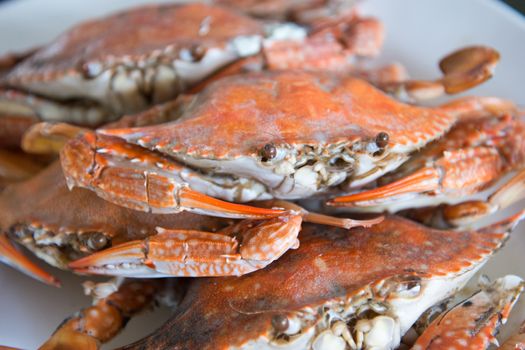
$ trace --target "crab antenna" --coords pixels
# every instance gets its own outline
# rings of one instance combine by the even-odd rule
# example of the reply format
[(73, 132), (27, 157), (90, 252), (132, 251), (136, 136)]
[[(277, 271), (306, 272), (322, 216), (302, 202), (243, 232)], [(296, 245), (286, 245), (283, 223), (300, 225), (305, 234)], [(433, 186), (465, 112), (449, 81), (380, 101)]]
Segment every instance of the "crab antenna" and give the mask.
[(12, 244), (5, 234), (0, 234), (0, 261), (15, 268), (31, 277), (32, 277), (42, 282), (56, 287), (60, 287), (60, 281), (53, 276), (45, 271), (26, 257)]

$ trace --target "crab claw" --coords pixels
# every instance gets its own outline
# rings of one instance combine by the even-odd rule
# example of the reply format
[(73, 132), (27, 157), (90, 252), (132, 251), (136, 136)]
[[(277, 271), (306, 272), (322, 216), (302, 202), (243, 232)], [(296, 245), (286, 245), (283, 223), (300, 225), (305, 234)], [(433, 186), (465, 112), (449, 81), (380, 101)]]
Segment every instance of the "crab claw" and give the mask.
[[(278, 209), (260, 208), (223, 201), (203, 194), (189, 187), (193, 185), (201, 188), (207, 186), (210, 191), (218, 186), (201, 175), (155, 152), (127, 143), (122, 139), (97, 134), (93, 132), (88, 132), (67, 142), (61, 152), (61, 162), (69, 188), (79, 186), (92, 190), (100, 197), (118, 205), (137, 210), (158, 213), (177, 213), (185, 210), (208, 215), (232, 218), (267, 218), (282, 214), (285, 210)], [(242, 183), (239, 187), (231, 188), (231, 192), (242, 191)]]
[(297, 238), (301, 225), (301, 216), (290, 214), (262, 221), (245, 220), (218, 233), (214, 233), (199, 231), (158, 229), (158, 234), (145, 239), (125, 243), (80, 259), (69, 264), (70, 268), (79, 273), (140, 277), (191, 276), (218, 276), (241, 275), (263, 268), (289, 250), (299, 247)]
[(33, 278), (49, 285), (60, 287), (60, 281), (53, 276), (45, 271), (35, 264), (19, 251), (10, 241), (5, 234), (0, 234), (0, 261), (13, 267)]
[(429, 198), (439, 195), (445, 196), (449, 194), (472, 194), (501, 175), (502, 169), (502, 160), (495, 149), (486, 147), (474, 147), (444, 152), (443, 156), (430, 165), (422, 168), (394, 182), (373, 189), (336, 198), (328, 202), (328, 205), (337, 206), (362, 207), (380, 207), (387, 206), (388, 210), (395, 211), (403, 209), (408, 205), (414, 206), (413, 200)]
[(498, 345), (495, 335), (502, 324), (506, 323), (509, 314), (518, 299), (524, 288), (524, 281), (517, 276), (509, 275), (497, 280), (493, 283), (482, 287), (480, 291), (437, 318), (423, 333), (415, 343), (413, 349), (426, 349), (430, 350), (437, 349), (466, 348), (468, 344), (471, 349), (487, 349), (491, 344)]

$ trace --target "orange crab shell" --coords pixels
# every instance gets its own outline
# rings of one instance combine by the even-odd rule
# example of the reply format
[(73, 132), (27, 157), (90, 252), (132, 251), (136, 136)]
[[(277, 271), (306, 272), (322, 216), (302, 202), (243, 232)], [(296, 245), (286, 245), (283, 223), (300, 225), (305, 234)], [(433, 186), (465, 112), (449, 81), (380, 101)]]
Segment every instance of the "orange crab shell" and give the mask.
[(169, 46), (174, 54), (182, 49), (192, 50), (196, 59), (210, 48), (223, 47), (234, 37), (244, 35), (262, 35), (263, 29), (261, 23), (255, 20), (220, 7), (197, 3), (188, 5), (155, 5), (145, 6), (81, 24), (62, 35), (50, 45), (39, 51), (17, 66), (4, 79), (5, 83), (16, 86), (34, 81), (44, 81), (68, 74), (85, 74), (89, 76), (96, 73), (102, 63), (120, 63), (138, 61), (157, 56)]
[[(462, 232), (433, 230), (401, 218), (392, 216), (369, 229), (356, 228), (350, 231), (311, 225), (304, 226), (300, 236), (301, 245), (295, 252), (288, 253), (267, 268), (238, 278), (200, 279), (192, 281), (185, 299), (171, 320), (152, 335), (125, 349), (160, 348), (191, 349), (227, 349), (240, 347), (260, 338), (274, 339), (278, 332), (272, 326), (272, 320), (298, 314), (307, 309), (315, 310), (330, 301), (343, 304), (367, 288), (385, 288), (391, 281), (393, 290), (404, 284), (418, 283), (421, 279), (431, 279), (435, 277), (457, 275), (472, 268), (484, 260), (503, 243), (508, 234), (495, 232)], [(387, 292), (381, 296), (386, 300), (390, 297)], [(301, 335), (309, 331), (302, 328)]]
[(226, 78), (216, 82), (204, 90), (178, 121), (161, 125), (142, 128), (104, 130), (103, 133), (122, 137), (129, 141), (167, 153), (210, 158), (233, 158), (243, 156), (258, 156), (260, 150), (265, 144), (286, 145), (325, 145), (363, 140), (373, 140), (378, 133), (385, 132), (390, 136), (390, 148), (405, 148), (412, 150), (443, 134), (455, 121), (454, 117), (438, 110), (407, 105), (399, 102), (373, 87), (365, 81), (349, 77), (339, 77), (332, 74), (294, 71), (255, 73)]

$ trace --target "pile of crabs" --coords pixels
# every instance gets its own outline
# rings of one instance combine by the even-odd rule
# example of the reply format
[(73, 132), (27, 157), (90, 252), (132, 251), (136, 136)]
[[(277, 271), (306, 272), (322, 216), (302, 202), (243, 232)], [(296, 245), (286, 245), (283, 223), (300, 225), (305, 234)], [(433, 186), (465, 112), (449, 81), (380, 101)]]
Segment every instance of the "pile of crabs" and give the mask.
[[(97, 349), (116, 335), (133, 315), (161, 300), (169, 300), (175, 311), (169, 321), (153, 334), (125, 348), (134, 349), (485, 349), (498, 343), (495, 336), (524, 288), (523, 279), (509, 274), (491, 282), (484, 276), (476, 287), (462, 288), (504, 243), (525, 212), (518, 212), (502, 221), (480, 228), (477, 221), (517, 202), (525, 193), (525, 124), (515, 103), (496, 97), (465, 97), (431, 108), (428, 100), (447, 94), (461, 93), (490, 79), (500, 54), (485, 46), (465, 47), (447, 55), (438, 63), (443, 76), (434, 80), (410, 80), (401, 64), (370, 68), (369, 59), (380, 53), (384, 29), (377, 19), (360, 16), (353, 3), (334, 0), (283, 1), (221, 0), (211, 4), (194, 3), (145, 6), (75, 26), (50, 44), (25, 53), (5, 56), (0, 60), (0, 259), (47, 284), (58, 285), (58, 281), (26, 257), (14, 244), (24, 247), (49, 264), (78, 274), (118, 276), (109, 282), (85, 284), (95, 303), (64, 321), (41, 349)], [(525, 346), (524, 328), (505, 343), (505, 350)]]

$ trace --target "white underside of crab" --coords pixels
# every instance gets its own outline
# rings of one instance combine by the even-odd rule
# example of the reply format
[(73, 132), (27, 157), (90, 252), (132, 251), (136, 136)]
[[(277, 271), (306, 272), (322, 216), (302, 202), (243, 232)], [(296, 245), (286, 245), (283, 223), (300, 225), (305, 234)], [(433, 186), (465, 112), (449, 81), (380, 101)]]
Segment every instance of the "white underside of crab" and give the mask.
[[(325, 192), (331, 188), (346, 182), (350, 173), (346, 170), (338, 170), (323, 162), (317, 162), (312, 165), (302, 165), (297, 168), (295, 156), (266, 164), (257, 158), (247, 156), (230, 159), (215, 159), (197, 158), (182, 154), (178, 154), (173, 157), (180, 162), (194, 168), (201, 169), (212, 174), (192, 180), (188, 177), (184, 178), (193, 189), (214, 197), (226, 200), (240, 202), (268, 199), (272, 197), (283, 199), (299, 199)], [(350, 164), (355, 166), (352, 170), (352, 178), (345, 185), (352, 188), (366, 184), (393, 170), (402, 164), (408, 158), (403, 154), (393, 155), (391, 160), (380, 168), (373, 156), (363, 153), (357, 153), (354, 158), (348, 160)], [(235, 173), (235, 179), (242, 179), (243, 185), (235, 188), (225, 186), (221, 188), (221, 175), (227, 175)], [(215, 186), (209, 186), (209, 181), (213, 182)], [(214, 174), (218, 174), (216, 182)]]
[(149, 104), (143, 91), (151, 92), (151, 101), (156, 102), (165, 101), (177, 95), (184, 86), (188, 86), (203, 79), (219, 68), (238, 59), (239, 55), (234, 45), (228, 45), (223, 49), (210, 49), (200, 61), (192, 62), (178, 58), (172, 60), (171, 64), (161, 63), (158, 60), (163, 53), (152, 54), (150, 59), (143, 62), (136, 63), (130, 60), (116, 63), (106, 62), (108, 68), (104, 68), (104, 64), (100, 63), (100, 68), (94, 62), (90, 65), (95, 76), (86, 78), (80, 73), (65, 75), (55, 80), (43, 81), (20, 82), (21, 88), (53, 99), (64, 100), (75, 98), (80, 98), (95, 101), (118, 113), (130, 113), (145, 109)]
[[(108, 57), (102, 62), (90, 62), (86, 67), (88, 78), (79, 72), (67, 73), (55, 79), (43, 80), (31, 79), (14, 81), (13, 85), (30, 93), (34, 93), (54, 101), (41, 101), (37, 104), (30, 100), (31, 96), (27, 95), (28, 101), (15, 101), (18, 107), (8, 106), (0, 101), (0, 111), (16, 108), (31, 109), (31, 115), (36, 115), (47, 121), (71, 121), (94, 125), (101, 122), (99, 114), (111, 113), (117, 115), (137, 112), (145, 109), (152, 103), (161, 103), (175, 97), (187, 87), (198, 83), (220, 68), (240, 58), (257, 54), (262, 51), (263, 39), (260, 35), (237, 36), (221, 48), (209, 48), (201, 59), (195, 61), (190, 51), (186, 49), (176, 52), (173, 46), (168, 46), (164, 49), (154, 51), (146, 58), (138, 62), (133, 60), (131, 56), (118, 58)], [(304, 40), (306, 33), (305, 29), (291, 24), (285, 23), (271, 28), (268, 40)], [(59, 111), (67, 108), (71, 99), (89, 100), (100, 104), (83, 109), (85, 116), (71, 118), (67, 116), (71, 111)]]
[(106, 121), (114, 120), (116, 116), (103, 109), (81, 104), (70, 104), (57, 102), (40, 97), (22, 94), (16, 96), (10, 95), (9, 97), (0, 95), (0, 119), (3, 116), (18, 116), (36, 118), (42, 121), (55, 122), (66, 121), (79, 124), (88, 125), (96, 125)]
[(420, 285), (411, 289), (399, 293), (394, 297), (387, 301), (384, 311), (376, 307), (377, 316), (370, 319), (361, 319), (352, 327), (348, 326), (347, 322), (361, 305), (353, 306), (345, 306), (346, 313), (335, 311), (341, 306), (341, 301), (332, 301), (320, 306), (319, 310), (330, 308), (319, 317), (319, 313), (310, 308), (296, 314), (304, 316), (302, 317), (289, 318), (289, 328), (283, 333), (288, 336), (288, 340), (282, 339), (274, 339), (270, 332), (239, 347), (232, 347), (228, 350), (301, 350), (305, 349), (320, 350), (330, 350), (365, 349), (372, 350), (395, 349), (400, 343), (401, 338), (426, 309), (452, 295), (464, 286), (473, 275), (482, 267), (483, 263), (457, 276), (422, 280)]

